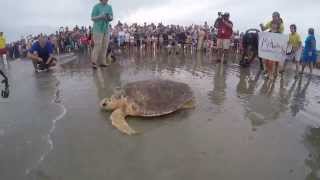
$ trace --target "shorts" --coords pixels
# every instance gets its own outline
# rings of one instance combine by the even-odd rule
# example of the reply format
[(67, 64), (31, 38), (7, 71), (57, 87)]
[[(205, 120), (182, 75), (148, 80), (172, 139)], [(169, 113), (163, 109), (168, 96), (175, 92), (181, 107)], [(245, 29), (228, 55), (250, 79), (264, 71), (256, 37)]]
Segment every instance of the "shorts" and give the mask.
[(301, 47), (298, 51), (288, 54), (287, 57), (286, 61), (300, 62), (302, 50), (302, 49)]
[(217, 48), (220, 49), (229, 50), (231, 44), (231, 40), (229, 39), (218, 39), (217, 42)]
[(37, 68), (42, 69), (49, 69), (51, 67), (55, 66), (57, 62), (57, 60), (54, 56), (50, 64), (46, 64), (46, 63), (48, 59), (46, 60), (43, 61), (45, 62), (36, 62)]
[(317, 55), (314, 53), (313, 52), (311, 56), (310, 56), (306, 53), (308, 52), (304, 52), (303, 56), (301, 60), (301, 61), (303, 64), (312, 63), (316, 63), (317, 59)]
[(1, 50), (0, 48), (0, 55), (3, 55), (7, 53), (7, 49), (6, 48), (2, 48)]

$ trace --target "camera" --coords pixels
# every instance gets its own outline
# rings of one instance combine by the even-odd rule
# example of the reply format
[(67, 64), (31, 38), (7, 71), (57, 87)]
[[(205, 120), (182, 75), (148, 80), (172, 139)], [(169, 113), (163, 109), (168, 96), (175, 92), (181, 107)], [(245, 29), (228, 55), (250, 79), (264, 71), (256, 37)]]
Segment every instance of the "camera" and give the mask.
[(113, 20), (113, 16), (107, 13), (105, 15), (107, 21), (112, 21)]
[(219, 19), (224, 18), (226, 18), (230, 15), (229, 14), (228, 12), (222, 13), (224, 12), (218, 12), (218, 18), (221, 18)]
[(215, 26), (220, 26), (222, 22), (224, 15), (224, 13), (222, 12), (218, 12), (218, 18), (216, 19)]

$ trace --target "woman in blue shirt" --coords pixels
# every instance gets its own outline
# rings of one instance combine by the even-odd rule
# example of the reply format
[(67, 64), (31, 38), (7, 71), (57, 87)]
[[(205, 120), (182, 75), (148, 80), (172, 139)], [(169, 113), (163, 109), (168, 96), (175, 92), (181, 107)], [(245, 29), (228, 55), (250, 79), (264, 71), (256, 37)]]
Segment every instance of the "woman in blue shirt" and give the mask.
[(312, 75), (313, 64), (315, 64), (317, 60), (316, 42), (316, 40), (314, 34), (314, 30), (315, 29), (311, 28), (308, 30), (308, 34), (309, 34), (305, 41), (305, 46), (303, 51), (302, 60), (302, 69), (301, 73), (302, 75), (307, 64), (308, 66), (309, 64), (310, 72)]

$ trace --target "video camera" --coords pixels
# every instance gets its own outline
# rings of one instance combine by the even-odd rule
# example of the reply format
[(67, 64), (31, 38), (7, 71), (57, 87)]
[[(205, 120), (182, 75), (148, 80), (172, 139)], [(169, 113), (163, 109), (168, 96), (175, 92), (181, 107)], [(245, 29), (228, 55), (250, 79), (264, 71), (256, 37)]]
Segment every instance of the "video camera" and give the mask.
[(218, 12), (218, 18), (222, 18), (230, 16), (229, 15), (229, 13), (228, 12), (224, 13), (222, 12)]
[(221, 25), (223, 20), (225, 16), (225, 13), (221, 12), (218, 12), (218, 18), (216, 19), (215, 26), (216, 28)]

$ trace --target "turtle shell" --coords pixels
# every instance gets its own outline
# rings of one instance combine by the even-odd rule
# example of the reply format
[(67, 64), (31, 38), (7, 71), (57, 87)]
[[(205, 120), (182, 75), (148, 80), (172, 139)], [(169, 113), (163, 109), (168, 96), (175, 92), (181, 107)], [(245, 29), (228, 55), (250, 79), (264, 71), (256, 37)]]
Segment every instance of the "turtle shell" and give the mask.
[(130, 83), (124, 86), (123, 91), (129, 102), (135, 104), (137, 110), (138, 110), (137, 114), (141, 116), (150, 117), (155, 116), (159, 116), (168, 114), (178, 110), (186, 103), (194, 98), (193, 94), (190, 88), (187, 84), (168, 80), (149, 80), (145, 81), (141, 81)]

